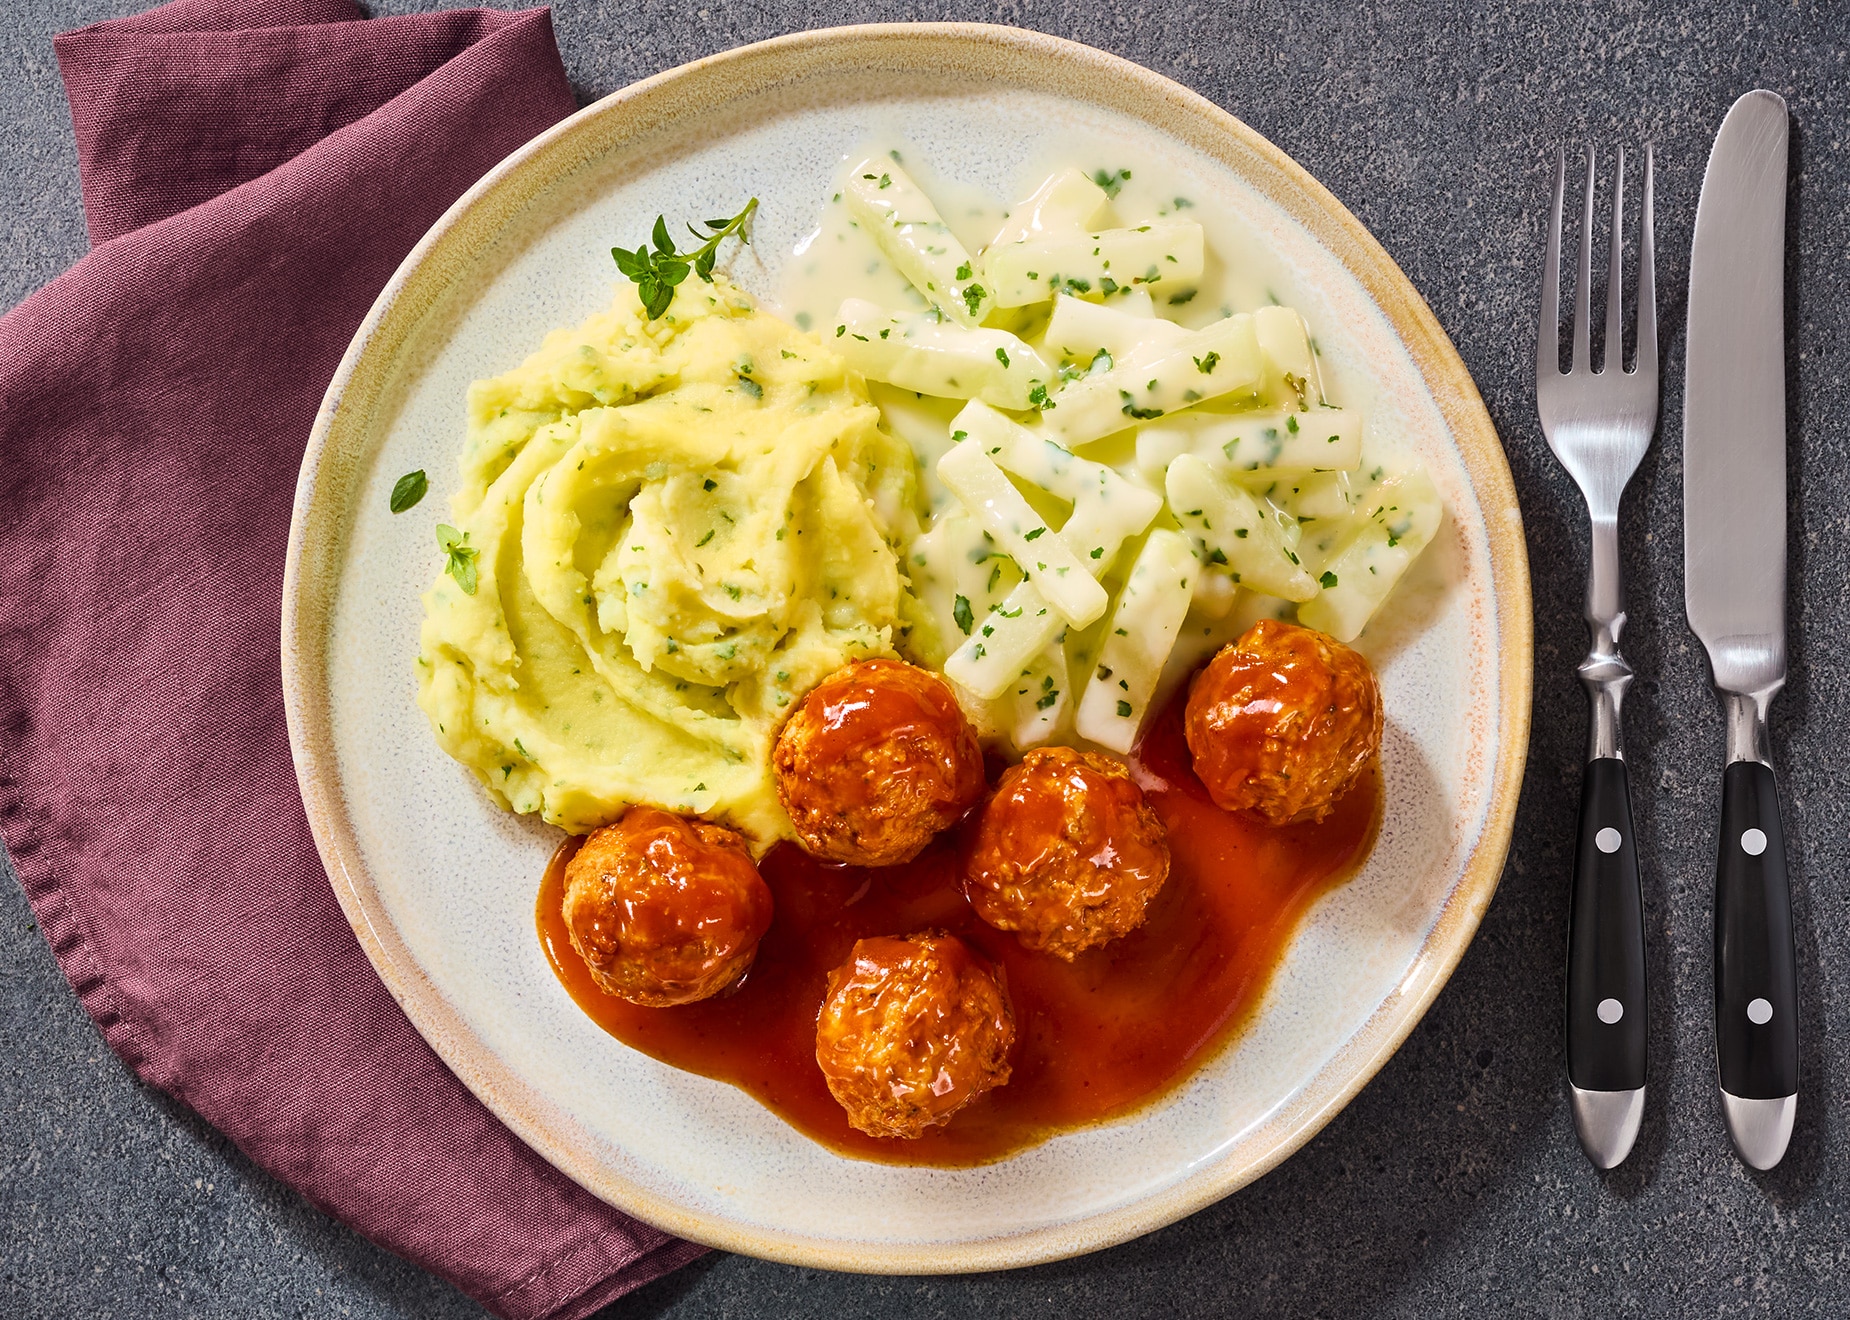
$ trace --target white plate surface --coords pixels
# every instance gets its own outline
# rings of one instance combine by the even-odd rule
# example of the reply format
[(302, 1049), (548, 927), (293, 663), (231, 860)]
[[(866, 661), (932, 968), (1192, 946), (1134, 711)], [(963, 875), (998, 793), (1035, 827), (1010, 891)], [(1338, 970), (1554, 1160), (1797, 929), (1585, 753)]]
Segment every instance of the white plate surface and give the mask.
[[(1500, 869), (1527, 734), (1528, 586), (1508, 478), (1476, 395), (1423, 305), (1349, 217), (1270, 148), (1183, 90), (1102, 54), (1031, 34), (950, 25), (808, 34), (666, 74), (587, 110), (492, 174), (437, 227), (388, 288), (337, 377), (305, 465), (292, 537), (285, 625), (285, 683), (305, 799), (335, 885), (381, 974), (452, 1067), (522, 1135), (590, 1189), (670, 1229), (734, 1249), (843, 1269), (944, 1270), (1023, 1264), (1105, 1245), (1172, 1220), (1255, 1177), (1301, 1144), (1353, 1094), (1412, 1026), (1466, 944)], [(844, 155), (874, 140), (906, 141), (944, 178), (1009, 198), (1047, 161), (1096, 152), (1179, 181), (1252, 244), (1281, 299), (1305, 312), (1335, 382), (1334, 401), (1367, 408), (1371, 432), (1406, 448), (1429, 468), (1449, 508), (1446, 528), (1361, 646), (1378, 665), (1387, 705), (1385, 826), (1362, 874), (1310, 910), (1250, 1029), (1170, 1097), (1119, 1121), (1065, 1134), (992, 1166), (958, 1171), (849, 1161), (802, 1136), (742, 1091), (658, 1063), (617, 1043), (580, 1012), (552, 975), (533, 931), (534, 892), (558, 833), (500, 810), (437, 747), (413, 697), (420, 595), (438, 566), (431, 532), (456, 482), (467, 384), (515, 366), (546, 334), (609, 303), (612, 242), (634, 245), (653, 219), (730, 214), (748, 194), (762, 199), (753, 249), (732, 267), (746, 288), (772, 298), (791, 249), (811, 230)], [(394, 479), (417, 467), (432, 474), (426, 505), (396, 518), (386, 508)]]

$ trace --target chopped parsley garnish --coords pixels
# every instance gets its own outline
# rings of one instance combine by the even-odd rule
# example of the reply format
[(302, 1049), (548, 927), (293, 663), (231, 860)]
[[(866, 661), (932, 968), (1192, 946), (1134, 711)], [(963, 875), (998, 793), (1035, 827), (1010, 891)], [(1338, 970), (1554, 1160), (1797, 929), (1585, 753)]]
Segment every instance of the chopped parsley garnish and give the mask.
[(1136, 420), (1148, 420), (1160, 417), (1165, 414), (1161, 408), (1140, 408), (1135, 405), (1135, 401), (1130, 392), (1120, 389), (1120, 394), (1123, 401), (1122, 412)]
[(953, 612), (954, 621), (965, 635), (969, 635), (973, 625), (973, 613), (969, 600), (963, 594), (957, 594), (955, 598)]
[(1124, 182), (1132, 178), (1130, 169), (1122, 169), (1115, 172), (1101, 168), (1092, 175), (1092, 180), (1111, 198), (1116, 198)]

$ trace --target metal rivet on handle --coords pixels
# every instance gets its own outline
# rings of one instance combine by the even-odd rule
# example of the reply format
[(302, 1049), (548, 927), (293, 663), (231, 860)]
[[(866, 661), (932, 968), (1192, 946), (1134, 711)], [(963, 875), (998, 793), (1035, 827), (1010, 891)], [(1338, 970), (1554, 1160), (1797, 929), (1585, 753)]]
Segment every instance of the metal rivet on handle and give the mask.
[(1748, 1004), (1746, 1012), (1750, 1021), (1756, 1025), (1763, 1025), (1770, 1021), (1773, 1015), (1773, 1007), (1766, 998), (1755, 998)]
[(1757, 828), (1749, 828), (1743, 832), (1740, 838), (1740, 845), (1744, 852), (1751, 856), (1758, 856), (1764, 853), (1768, 840), (1764, 832)]
[(1622, 837), (1619, 831), (1611, 827), (1605, 827), (1598, 831), (1595, 837), (1595, 844), (1599, 851), (1606, 854), (1615, 853), (1621, 845)]
[(1615, 998), (1605, 998), (1597, 1005), (1596, 1012), (1601, 1022), (1610, 1025), (1615, 1024), (1622, 1019), (1624, 1011), (1622, 1003)]

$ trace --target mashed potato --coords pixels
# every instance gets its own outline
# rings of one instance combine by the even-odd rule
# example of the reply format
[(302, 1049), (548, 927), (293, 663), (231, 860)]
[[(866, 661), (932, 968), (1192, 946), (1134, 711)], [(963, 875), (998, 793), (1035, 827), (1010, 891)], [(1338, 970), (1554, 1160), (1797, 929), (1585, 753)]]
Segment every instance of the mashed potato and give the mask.
[(611, 310), (553, 335), (519, 368), (470, 388), (468, 437), (452, 519), (478, 554), (474, 595), (445, 574), (427, 592), (418, 666), (419, 700), (444, 748), (510, 807), (582, 833), (615, 819), (629, 804), (646, 803), (734, 824), (761, 850), (791, 831), (772, 784), (769, 749), (789, 706), (830, 672), (851, 661), (887, 654), (916, 611), (897, 552), (919, 533), (914, 457), (909, 447), (880, 429), (878, 412), (837, 354), (765, 312), (720, 277), (714, 285), (688, 280), (663, 319), (645, 322), (633, 285), (622, 285)]

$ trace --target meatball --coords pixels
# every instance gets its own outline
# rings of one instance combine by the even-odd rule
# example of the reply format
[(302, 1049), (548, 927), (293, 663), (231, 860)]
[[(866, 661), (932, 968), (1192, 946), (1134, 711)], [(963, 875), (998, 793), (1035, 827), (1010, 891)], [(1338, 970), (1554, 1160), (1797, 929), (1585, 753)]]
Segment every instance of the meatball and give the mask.
[(922, 669), (889, 659), (870, 659), (837, 670), (807, 695), (782, 729), (772, 755), (777, 791), (803, 848), (826, 860), (880, 867), (910, 860), (979, 798), (985, 785), (982, 755), (974, 733), (945, 680)]
[(828, 1086), (856, 1129), (876, 1137), (917, 1138), (986, 1092), (1009, 1081), (1014, 1024), (1006, 992), (996, 976), (955, 936), (928, 933), (904, 937), (877, 937), (858, 941), (847, 963), (831, 972), (818, 1019), (816, 1057)]
[(1378, 684), (1366, 660), (1351, 648), (1322, 633), (1289, 623), (1263, 619), (1234, 643), (1222, 649), (1195, 678), (1186, 709), (1185, 734), (1196, 774), (1222, 809), (1251, 811), (1274, 825), (1322, 820), (1378, 752), (1384, 726)]
[(1124, 766), (1108, 756), (1061, 747), (1030, 750), (1021, 763), (1007, 770), (982, 811), (965, 868), (965, 890), (978, 916), (991, 926), (1015, 932), (1022, 946), (1068, 959), (1136, 929), (1144, 921), (1146, 906), (1167, 879), (1170, 859), (1165, 829)]
[(611, 994), (644, 1006), (665, 1007), (706, 999), (731, 987), (745, 974), (772, 919), (773, 898), (740, 837), (730, 829), (636, 805), (615, 823), (593, 832), (567, 866), (564, 877), (563, 915), (571, 940), (599, 986)]

